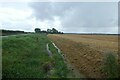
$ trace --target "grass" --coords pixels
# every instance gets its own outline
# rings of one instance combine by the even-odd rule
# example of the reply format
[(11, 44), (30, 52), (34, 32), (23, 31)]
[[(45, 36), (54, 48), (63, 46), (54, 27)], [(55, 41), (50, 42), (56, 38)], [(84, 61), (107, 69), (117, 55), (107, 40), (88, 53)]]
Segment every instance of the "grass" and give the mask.
[(66, 64), (64, 63), (63, 59), (59, 53), (58, 52), (56, 48), (54, 48), (54, 47), (51, 42), (49, 45), (50, 47), (51, 52), (52, 50), (53, 56), (53, 62), (55, 63), (53, 71), (54, 71), (54, 74), (50, 77), (57, 77), (66, 78), (67, 76), (66, 72), (67, 73), (69, 73), (69, 71)]
[[(65, 64), (62, 59), (53, 46), (50, 41), (45, 34), (31, 34), (29, 35), (22, 35), (14, 36), (4, 37), (2, 43), (3, 41), (2, 46), (3, 51), (2, 54), (2, 68), (3, 66), (2, 73), (2, 77), (5, 78), (41, 78), (56, 77), (60, 78), (62, 77), (66, 77), (67, 71)], [(48, 56), (46, 49), (46, 44), (48, 43), (50, 44), (50, 48), (53, 54), (53, 56), (52, 58)], [(50, 68), (49, 70), (51, 64), (52, 68), (52, 71)], [(52, 74), (51, 73), (48, 77), (48, 73), (51, 72)], [(54, 60), (54, 64), (53, 62)]]
[(116, 58), (115, 54), (111, 52), (110, 52), (106, 54), (104, 61), (104, 68), (103, 69), (106, 74), (107, 78), (117, 78), (118, 76), (118, 60)]
[(2, 77), (2, 38), (0, 36), (0, 80)]
[(118, 77), (120, 78), (120, 63), (118, 66), (118, 75), (119, 73)]

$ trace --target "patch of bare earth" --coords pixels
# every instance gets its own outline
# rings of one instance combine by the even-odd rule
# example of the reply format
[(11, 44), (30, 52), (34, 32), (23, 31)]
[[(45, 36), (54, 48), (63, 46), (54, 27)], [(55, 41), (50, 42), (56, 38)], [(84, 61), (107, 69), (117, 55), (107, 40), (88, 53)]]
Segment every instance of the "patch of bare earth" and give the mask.
[(103, 60), (102, 62), (105, 53), (108, 53), (106, 52), (111, 51), (115, 53), (116, 55), (118, 52), (118, 43), (117, 39), (118, 40), (117, 36), (113, 36), (109, 35), (110, 36), (104, 35), (78, 35), (64, 34), (62, 35), (48, 35), (49, 39), (50, 37), (53, 42), (54, 40), (54, 42), (61, 50), (65, 55), (66, 59), (81, 73), (87, 76), (87, 77), (94, 78), (98, 78), (105, 77), (105, 75), (102, 70), (103, 64)]

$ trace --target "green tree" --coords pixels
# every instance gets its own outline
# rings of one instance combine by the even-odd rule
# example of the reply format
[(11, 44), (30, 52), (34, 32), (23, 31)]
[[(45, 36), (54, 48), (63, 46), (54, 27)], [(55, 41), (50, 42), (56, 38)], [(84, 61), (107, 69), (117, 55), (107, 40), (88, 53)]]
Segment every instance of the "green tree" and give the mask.
[(59, 33), (57, 32), (59, 31), (54, 28), (52, 28), (52, 32), (55, 33)]
[(52, 30), (51, 29), (47, 29), (47, 33), (52, 33)]
[(40, 33), (41, 31), (41, 29), (39, 28), (35, 28), (35, 33)]

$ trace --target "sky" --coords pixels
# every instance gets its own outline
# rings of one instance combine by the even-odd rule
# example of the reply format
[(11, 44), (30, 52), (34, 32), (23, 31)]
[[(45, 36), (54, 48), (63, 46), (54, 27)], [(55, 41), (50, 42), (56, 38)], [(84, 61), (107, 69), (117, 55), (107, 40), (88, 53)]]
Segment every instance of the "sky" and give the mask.
[(28, 32), (33, 32), (35, 28), (40, 28), (41, 30), (45, 30), (49, 28), (56, 28), (56, 29), (65, 33), (110, 33), (114, 34), (118, 33), (118, 3), (116, 2), (96, 2), (98, 1), (91, 2), (85, 1), (87, 2), (54, 2), (53, 0), (45, 2), (41, 2), (35, 1), (37, 2), (26, 0), (28, 1), (18, 2), (14, 2), (16, 1), (10, 2), (0, 2), (0, 27), (1, 29), (14, 30), (22, 30)]

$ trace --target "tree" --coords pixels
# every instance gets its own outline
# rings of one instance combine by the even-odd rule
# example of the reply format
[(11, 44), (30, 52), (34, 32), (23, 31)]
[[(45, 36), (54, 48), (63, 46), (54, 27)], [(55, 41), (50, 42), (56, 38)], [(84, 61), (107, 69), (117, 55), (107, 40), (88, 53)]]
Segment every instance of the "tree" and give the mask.
[(52, 28), (52, 32), (55, 33), (59, 33), (57, 32), (59, 31), (54, 28)]
[(35, 28), (35, 33), (40, 33), (41, 31), (41, 29), (39, 28)]
[(47, 32), (45, 33), (56, 34), (62, 34), (64, 33), (57, 30), (54, 28), (50, 29), (47, 29)]
[(47, 29), (47, 33), (52, 33), (52, 30), (51, 29)]

